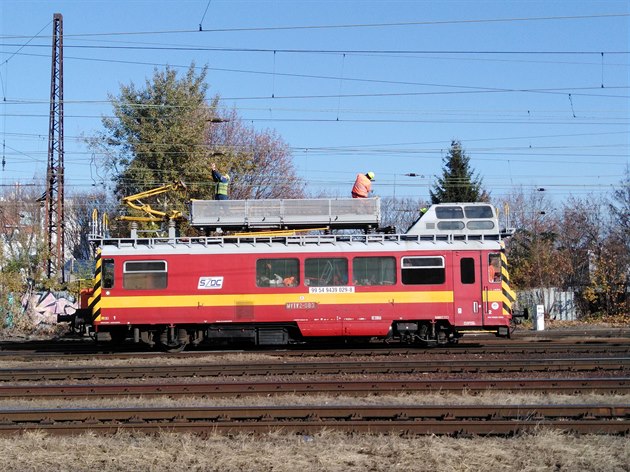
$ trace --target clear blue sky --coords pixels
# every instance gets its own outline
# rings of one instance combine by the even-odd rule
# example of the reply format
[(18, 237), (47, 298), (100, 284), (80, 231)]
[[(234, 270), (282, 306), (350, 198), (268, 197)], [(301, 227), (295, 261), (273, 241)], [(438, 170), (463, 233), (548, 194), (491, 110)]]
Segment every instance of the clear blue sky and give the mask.
[(3, 186), (31, 182), (46, 176), (52, 20), (54, 12), (63, 14), (66, 194), (90, 188), (103, 175), (98, 163), (102, 156), (92, 156), (79, 137), (91, 135), (101, 127), (100, 117), (111, 113), (107, 94), (118, 94), (120, 83), (141, 83), (166, 64), (185, 70), (192, 61), (209, 67), (209, 95), (220, 94), (226, 107), (236, 107), (244, 120), (258, 129), (273, 129), (292, 147), (297, 170), (315, 192), (326, 186), (331, 196), (348, 194), (356, 172), (376, 172), (375, 194), (428, 198), (428, 189), (442, 169), (442, 158), (454, 138), (461, 141), (472, 165), (497, 201), (516, 187), (543, 188), (558, 202), (571, 195), (606, 194), (618, 183), (629, 161), (630, 108), (629, 101), (630, 2), (623, 0), (502, 1), (403, 1), (193, 0), (183, 1), (93, 0), (59, 1), (1, 0), (0, 5), (0, 138), (5, 165), (0, 171)]

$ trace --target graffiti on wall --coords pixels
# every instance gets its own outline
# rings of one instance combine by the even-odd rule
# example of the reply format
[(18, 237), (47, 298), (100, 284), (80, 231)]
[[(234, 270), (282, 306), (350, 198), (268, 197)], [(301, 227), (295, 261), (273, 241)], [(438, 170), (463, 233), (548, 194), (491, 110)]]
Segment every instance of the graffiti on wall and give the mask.
[(22, 306), (31, 317), (34, 324), (55, 324), (57, 321), (57, 314), (71, 313), (77, 309), (77, 300), (75, 296), (68, 292), (59, 292), (46, 291), (42, 292), (34, 292), (24, 295), (22, 299)]

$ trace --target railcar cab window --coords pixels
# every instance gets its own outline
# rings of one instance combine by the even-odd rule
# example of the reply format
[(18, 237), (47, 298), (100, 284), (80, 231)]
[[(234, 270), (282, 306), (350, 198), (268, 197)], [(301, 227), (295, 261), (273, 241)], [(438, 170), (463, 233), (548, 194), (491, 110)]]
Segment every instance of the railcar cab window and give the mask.
[(492, 220), (494, 216), (493, 208), (489, 205), (478, 205), (474, 206), (465, 206), (464, 211), (467, 218), (472, 219), (485, 219), (481, 221), (471, 221), (467, 222), (466, 227), (471, 230), (491, 230), (495, 228), (495, 224)]
[(440, 230), (448, 231), (449, 230), (460, 230), (464, 229), (465, 225), (462, 221), (439, 221), (437, 224), (437, 228)]
[(494, 218), (494, 213), (492, 207), (489, 205), (476, 205), (474, 206), (465, 206), (464, 208), (465, 214), (467, 218)]
[(463, 210), (460, 206), (444, 206), (440, 207), (436, 207), (436, 214), (437, 218), (441, 220), (448, 219), (463, 219), (464, 215)]
[(113, 288), (114, 286), (114, 261), (111, 259), (103, 259), (101, 265), (102, 283), (102, 287), (106, 289)]
[(357, 257), (353, 259), (353, 284), (359, 286), (368, 286), (391, 285), (395, 284), (396, 280), (396, 271), (395, 258), (391, 257)]
[(125, 261), (123, 268), (123, 288), (129, 290), (139, 290), (162, 289), (167, 288), (167, 266), (166, 261)]
[(475, 262), (474, 258), (464, 257), (466, 258), (461, 258), (460, 262), (460, 266), (461, 284), (475, 284)]
[(344, 258), (314, 258), (305, 260), (305, 284), (312, 287), (325, 286), (340, 286), (347, 285), (348, 281), (348, 261)]
[(494, 283), (501, 283), (501, 267), (500, 254), (496, 253), (490, 253), (488, 261), (488, 278), (489, 282)]
[(406, 285), (424, 285), (445, 284), (445, 266), (444, 257), (440, 256), (424, 257), (417, 257), (403, 257), (401, 270), (402, 274), (402, 283)]
[(299, 276), (299, 263), (298, 259), (284, 258), (278, 259), (259, 259), (256, 263), (256, 283), (258, 287), (291, 287), (296, 286), (300, 283)]
[(495, 228), (495, 225), (493, 221), (488, 220), (485, 220), (481, 221), (469, 221), (466, 225), (467, 228), (471, 230), (491, 230)]

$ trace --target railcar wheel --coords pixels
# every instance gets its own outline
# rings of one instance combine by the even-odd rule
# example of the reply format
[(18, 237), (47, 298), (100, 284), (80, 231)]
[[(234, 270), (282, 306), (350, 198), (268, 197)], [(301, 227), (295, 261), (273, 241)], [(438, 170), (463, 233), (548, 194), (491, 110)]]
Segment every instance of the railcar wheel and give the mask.
[(178, 343), (180, 344), (172, 343), (174, 344), (164, 345), (163, 347), (165, 351), (165, 352), (172, 353), (178, 353), (183, 352), (188, 344), (189, 343)]
[(185, 329), (177, 329), (174, 327), (170, 327), (161, 332), (160, 337), (160, 344), (165, 352), (174, 353), (178, 353), (183, 351), (189, 343), (190, 337)]

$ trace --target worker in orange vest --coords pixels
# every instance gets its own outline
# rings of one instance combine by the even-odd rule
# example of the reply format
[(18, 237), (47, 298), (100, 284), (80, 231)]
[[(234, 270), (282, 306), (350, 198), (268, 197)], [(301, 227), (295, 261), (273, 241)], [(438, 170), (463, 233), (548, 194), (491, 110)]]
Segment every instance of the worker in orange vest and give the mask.
[(375, 173), (370, 171), (365, 174), (358, 174), (356, 180), (352, 189), (352, 198), (367, 198), (371, 190), (372, 182), (375, 177)]

